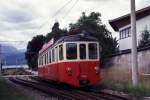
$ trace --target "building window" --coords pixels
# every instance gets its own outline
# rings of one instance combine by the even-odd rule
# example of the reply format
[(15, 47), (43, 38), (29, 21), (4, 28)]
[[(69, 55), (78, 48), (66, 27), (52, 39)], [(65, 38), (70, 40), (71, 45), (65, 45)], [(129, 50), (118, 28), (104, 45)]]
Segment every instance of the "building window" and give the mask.
[(127, 38), (131, 36), (131, 27), (127, 27), (129, 28), (126, 28), (120, 31), (120, 39), (122, 39)]

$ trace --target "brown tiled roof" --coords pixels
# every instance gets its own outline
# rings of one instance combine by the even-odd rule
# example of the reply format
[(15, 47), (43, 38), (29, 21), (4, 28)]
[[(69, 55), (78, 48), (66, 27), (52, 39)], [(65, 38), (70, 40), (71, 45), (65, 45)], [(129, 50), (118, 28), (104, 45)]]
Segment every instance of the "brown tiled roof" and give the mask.
[[(120, 28), (126, 25), (130, 24), (130, 13), (125, 15), (124, 15), (120, 17), (110, 20), (109, 19), (109, 23), (115, 31), (119, 31), (119, 27)], [(136, 20), (138, 20), (146, 16), (150, 15), (150, 6), (147, 7), (136, 11)]]

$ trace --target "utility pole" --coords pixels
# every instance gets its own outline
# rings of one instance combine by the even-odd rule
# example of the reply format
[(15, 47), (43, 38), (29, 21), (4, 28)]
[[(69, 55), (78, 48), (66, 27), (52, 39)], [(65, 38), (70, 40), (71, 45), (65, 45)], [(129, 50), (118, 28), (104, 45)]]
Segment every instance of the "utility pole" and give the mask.
[(0, 77), (2, 74), (2, 58), (1, 47), (1, 43), (0, 45)]
[(137, 87), (139, 82), (138, 68), (138, 64), (137, 57), (138, 59), (137, 52), (137, 44), (136, 29), (136, 17), (135, 4), (135, 0), (131, 0), (131, 32), (132, 36), (131, 34), (132, 38), (132, 79), (133, 87)]

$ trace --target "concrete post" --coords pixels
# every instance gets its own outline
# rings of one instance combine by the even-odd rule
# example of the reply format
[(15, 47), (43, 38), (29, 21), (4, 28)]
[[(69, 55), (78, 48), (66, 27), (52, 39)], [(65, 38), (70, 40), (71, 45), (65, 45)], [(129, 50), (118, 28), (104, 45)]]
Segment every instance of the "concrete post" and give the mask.
[(139, 82), (137, 81), (139, 81), (138, 68), (137, 53), (137, 44), (136, 29), (136, 17), (135, 4), (135, 0), (131, 0), (131, 32), (132, 36), (131, 34), (132, 38), (132, 77), (133, 87), (137, 87)]
[(0, 45), (0, 77), (2, 74), (2, 60), (1, 62), (2, 57), (1, 48), (1, 43)]

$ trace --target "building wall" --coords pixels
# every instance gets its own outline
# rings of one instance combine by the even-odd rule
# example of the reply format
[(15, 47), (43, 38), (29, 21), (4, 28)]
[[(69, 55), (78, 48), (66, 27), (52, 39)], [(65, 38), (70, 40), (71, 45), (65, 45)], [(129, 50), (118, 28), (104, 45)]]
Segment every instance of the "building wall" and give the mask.
[[(148, 30), (150, 30), (150, 15), (148, 16), (147, 16), (139, 20), (138, 19), (136, 23), (137, 35), (137, 41), (139, 41), (141, 37), (141, 32), (147, 27)], [(127, 37), (129, 38), (120, 39), (119, 42), (119, 48), (120, 50), (131, 49), (132, 44), (131, 43), (131, 37)], [(124, 29), (128, 27), (130, 27), (130, 25), (127, 25), (119, 29), (119, 31)]]
[[(107, 68), (102, 69), (102, 76), (106, 78), (107, 77), (109, 79), (117, 80), (117, 81), (119, 80), (124, 81), (131, 80), (131, 68), (132, 70), (131, 61), (131, 53), (127, 53), (127, 54), (118, 55), (110, 58), (107, 65), (105, 67)], [(143, 51), (138, 52), (138, 64), (140, 76), (144, 77), (147, 76), (150, 78), (150, 46), (149, 49), (147, 49)]]
[(126, 38), (119, 40), (119, 49), (122, 50), (131, 49), (132, 46), (131, 41), (131, 37), (127, 37), (129, 38)]

